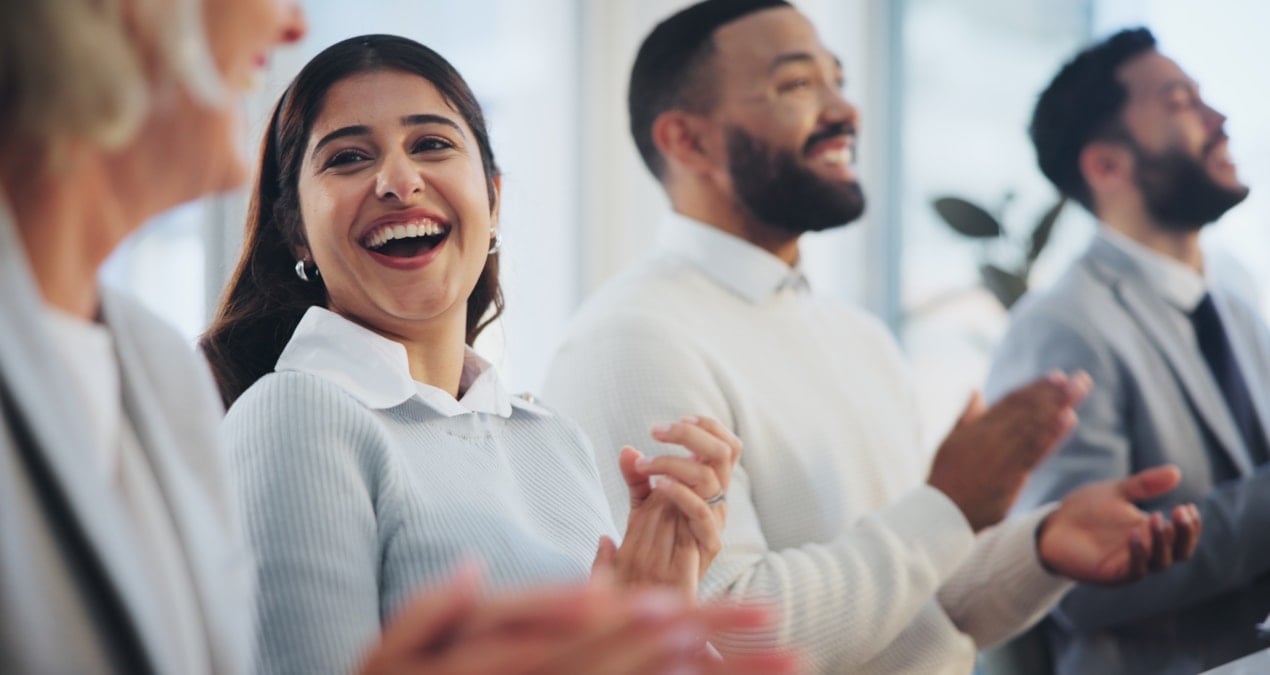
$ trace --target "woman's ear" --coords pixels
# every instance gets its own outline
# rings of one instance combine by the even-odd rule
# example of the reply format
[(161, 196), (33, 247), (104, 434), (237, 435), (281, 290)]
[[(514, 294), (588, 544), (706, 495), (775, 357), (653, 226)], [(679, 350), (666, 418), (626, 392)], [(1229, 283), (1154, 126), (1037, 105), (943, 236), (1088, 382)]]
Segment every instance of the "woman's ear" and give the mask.
[(493, 198), (491, 208), (491, 229), (497, 228), (499, 224), (499, 219), (501, 203), (501, 173), (493, 176), (492, 181), (493, 191), (492, 189)]

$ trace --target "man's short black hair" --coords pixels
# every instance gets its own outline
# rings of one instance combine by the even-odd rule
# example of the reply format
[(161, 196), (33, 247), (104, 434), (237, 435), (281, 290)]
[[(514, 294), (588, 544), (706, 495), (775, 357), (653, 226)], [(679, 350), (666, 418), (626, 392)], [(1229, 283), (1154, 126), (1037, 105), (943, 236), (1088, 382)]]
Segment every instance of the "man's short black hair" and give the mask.
[(1080, 171), (1079, 156), (1083, 149), (1092, 141), (1115, 138), (1123, 134), (1121, 115), (1129, 93), (1115, 75), (1120, 67), (1137, 56), (1156, 47), (1156, 39), (1148, 29), (1140, 27), (1121, 31), (1079, 53), (1063, 67), (1040, 96), (1030, 124), (1030, 134), (1041, 170), (1061, 193), (1077, 201), (1093, 212), (1092, 194)]
[(633, 66), (628, 93), (628, 105), (631, 132), (643, 160), (656, 177), (661, 178), (666, 164), (652, 140), (652, 126), (658, 116), (667, 110), (680, 109), (701, 113), (709, 111), (714, 103), (716, 88), (709, 78), (700, 76), (714, 49), (713, 36), (720, 27), (757, 11), (791, 6), (783, 0), (705, 0), (680, 11), (658, 24), (642, 43)]

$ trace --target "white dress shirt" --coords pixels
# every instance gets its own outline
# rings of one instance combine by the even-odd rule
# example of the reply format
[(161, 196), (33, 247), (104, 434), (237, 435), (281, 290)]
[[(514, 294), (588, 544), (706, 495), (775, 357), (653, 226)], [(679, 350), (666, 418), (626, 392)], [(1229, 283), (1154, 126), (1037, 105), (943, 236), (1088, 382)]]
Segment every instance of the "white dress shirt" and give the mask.
[(410, 374), (407, 352), (403, 345), (321, 307), (315, 306), (306, 311), (275, 367), (276, 371), (307, 372), (335, 382), (371, 409), (388, 409), (415, 396), (438, 414), (449, 417), (475, 412), (492, 414), (504, 418), (510, 418), (512, 411), (511, 399), (492, 365), (470, 348), (466, 348), (459, 389), (462, 394), (458, 400), (444, 390), (413, 379)]
[[(1209, 290), (1209, 283), (1206, 277), (1182, 262), (1149, 248), (1125, 235), (1105, 225), (1099, 228), (1097, 236), (1127, 255), (1141, 270), (1149, 285), (1166, 303), (1178, 311), (1169, 316), (1169, 320), (1176, 330), (1176, 334), (1191, 348), (1198, 349), (1198, 342), (1189, 316), (1198, 306)], [(1217, 303), (1219, 315), (1222, 312), (1221, 303)]]

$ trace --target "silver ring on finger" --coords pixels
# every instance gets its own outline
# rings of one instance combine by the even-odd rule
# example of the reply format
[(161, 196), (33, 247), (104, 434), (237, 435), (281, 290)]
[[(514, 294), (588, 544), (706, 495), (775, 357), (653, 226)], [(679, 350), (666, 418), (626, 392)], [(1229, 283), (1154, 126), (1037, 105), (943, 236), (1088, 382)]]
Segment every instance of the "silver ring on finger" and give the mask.
[(717, 494), (704, 501), (709, 506), (713, 506), (726, 501), (726, 490), (720, 490)]

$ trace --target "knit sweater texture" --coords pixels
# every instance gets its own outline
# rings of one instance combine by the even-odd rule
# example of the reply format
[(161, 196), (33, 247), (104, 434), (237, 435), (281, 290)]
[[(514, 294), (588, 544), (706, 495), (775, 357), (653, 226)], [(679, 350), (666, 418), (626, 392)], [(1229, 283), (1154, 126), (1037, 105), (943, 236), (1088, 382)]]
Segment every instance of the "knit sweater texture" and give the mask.
[(443, 581), (464, 561), (480, 561), (489, 591), (586, 578), (601, 535), (615, 534), (589, 446), (575, 425), (541, 406), (514, 399), (509, 418), (483, 412), (445, 416), (416, 396), (384, 409), (371, 408), (331, 378), (309, 372), (285, 371), (263, 377), (232, 406), (223, 427), (259, 573), (257, 671), (264, 673), (346, 673), (354, 670), (383, 626), (419, 588)]
[(721, 641), (723, 648), (748, 649), (795, 645), (818, 672), (885, 673), (971, 673), (978, 648), (1001, 641), (1039, 619), (1070, 585), (1046, 573), (1036, 558), (1033, 538), (1042, 510), (975, 535), (954, 503), (925, 483), (930, 458), (922, 451), (912, 379), (897, 345), (879, 322), (862, 312), (813, 295), (800, 272), (750, 244), (705, 225), (679, 217), (663, 235), (659, 249), (587, 300), (550, 367), (544, 395), (583, 427), (599, 452), (597, 459), (616, 522), (625, 522), (626, 507), (614, 448), (630, 443), (649, 454), (676, 453), (676, 448), (643, 443), (644, 430), (656, 421), (691, 414), (714, 416), (739, 436), (745, 445), (728, 493), (729, 515), (723, 549), (702, 582), (702, 594), (767, 599), (782, 608), (776, 631)]

